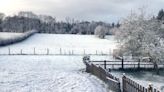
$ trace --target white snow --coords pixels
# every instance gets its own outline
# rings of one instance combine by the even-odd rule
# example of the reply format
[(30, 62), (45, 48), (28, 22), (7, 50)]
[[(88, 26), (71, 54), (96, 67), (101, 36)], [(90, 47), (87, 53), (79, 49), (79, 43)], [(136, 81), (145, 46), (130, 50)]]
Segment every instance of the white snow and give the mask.
[[(0, 92), (107, 92), (104, 83), (97, 78), (89, 74), (82, 72), (85, 68), (85, 66), (82, 62), (82, 56), (0, 56)], [(62, 53), (67, 52), (74, 50), (74, 53), (84, 53), (84, 48), (86, 51), (86, 53), (92, 53), (96, 54), (96, 49), (98, 53), (112, 53), (112, 50), (115, 49), (117, 44), (113, 36), (108, 36), (107, 39), (100, 39), (90, 35), (65, 35), (57, 34), (59, 35), (49, 34), (37, 34), (20, 43), (3, 47), (0, 48), (0, 53), (8, 53), (8, 47), (12, 48), (11, 49), (11, 53), (20, 53), (20, 50), (23, 49), (23, 53), (33, 53), (33, 48), (36, 47), (36, 53), (42, 54), (46, 53), (46, 49), (49, 48), (51, 53), (59, 53), (61, 47), (62, 49)], [(160, 89), (164, 86), (163, 80), (164, 81), (163, 77), (159, 76), (152, 75), (149, 73), (144, 73), (139, 77), (135, 77), (128, 74), (126, 75), (145, 86), (146, 88), (150, 82), (157, 88)], [(109, 60), (113, 57), (104, 56), (92, 56), (91, 59), (94, 60)], [(116, 76), (121, 78), (122, 74), (121, 72), (113, 72)], [(9, 36), (7, 37), (11, 37), (10, 33)], [(2, 35), (6, 38), (7, 36)]]
[[(83, 72), (85, 68), (85, 66), (82, 61), (82, 56), (0, 56), (0, 92), (107, 92), (106, 87), (106, 86), (102, 81), (95, 77), (87, 73)], [(65, 52), (70, 50), (74, 50), (74, 53), (83, 53), (84, 48), (85, 49), (87, 54), (88, 53), (95, 53), (96, 50), (99, 50), (99, 53), (103, 51), (105, 53), (109, 53), (109, 50), (116, 48), (116, 42), (113, 40), (109, 40), (114, 38), (113, 36), (109, 37), (107, 38), (109, 39), (100, 39), (90, 35), (67, 35), (41, 34), (37, 34), (20, 43), (3, 47), (0, 48), (0, 53), (8, 53), (8, 49), (10, 46), (11, 52), (12, 53), (20, 53), (20, 50), (23, 49), (23, 53), (33, 53), (33, 49), (35, 46), (36, 50), (36, 54), (37, 53), (41, 54), (46, 53), (46, 49), (48, 48), (50, 49), (50, 53), (59, 53), (60, 48), (62, 48), (62, 51)]]
[(85, 73), (81, 72), (85, 67), (81, 60), (82, 56), (43, 56), (45, 57), (37, 56), (0, 56), (0, 92), (107, 92), (104, 83), (95, 77), (89, 74)]
[(17, 33), (5, 32), (0, 32), (0, 40), (3, 39), (9, 39), (14, 38), (18, 36), (21, 36), (23, 34), (21, 33)]
[(73, 51), (74, 54), (83, 54), (85, 49), (85, 54), (96, 54), (96, 50), (97, 52), (97, 54), (105, 53), (106, 54), (111, 54), (113, 50), (114, 49), (116, 48), (116, 44), (117, 44), (115, 40), (114, 41), (114, 36), (107, 37), (107, 39), (100, 39), (96, 37), (93, 35), (74, 35), (64, 34), (66, 35), (58, 34), (57, 35), (51, 34), (35, 34), (35, 35), (29, 38), (25, 41), (24, 42), (13, 45), (12, 45), (2, 48), (0, 53), (3, 54), (7, 54), (8, 52), (8, 47), (12, 48), (11, 49), (11, 53), (20, 53), (20, 49), (23, 49), (23, 53), (33, 53), (33, 50), (35, 47), (37, 55), (38, 54), (46, 54), (47, 52), (47, 48), (48, 48), (50, 52), (48, 53), (53, 54), (59, 54), (60, 52), (60, 47), (61, 49), (63, 54), (68, 54)]

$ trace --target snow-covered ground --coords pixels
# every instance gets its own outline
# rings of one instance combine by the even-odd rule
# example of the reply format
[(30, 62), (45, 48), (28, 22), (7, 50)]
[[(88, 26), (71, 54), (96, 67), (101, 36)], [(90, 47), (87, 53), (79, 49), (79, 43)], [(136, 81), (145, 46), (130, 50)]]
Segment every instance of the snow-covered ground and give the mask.
[[(47, 48), (49, 49), (49, 53), (52, 54), (60, 54), (60, 48), (63, 55), (64, 54), (68, 54), (73, 52), (75, 54), (96, 54), (96, 50), (97, 52), (97, 54), (103, 54), (101, 53), (108, 54), (112, 53), (113, 49), (115, 49), (117, 44), (115, 40), (114, 42), (114, 36), (110, 36), (106, 38), (108, 39), (100, 39), (96, 37), (93, 35), (69, 35), (65, 34), (67, 35), (56, 34), (58, 35), (50, 34), (34, 34), (36, 35), (32, 36), (25, 41), (24, 42), (13, 45), (8, 46), (1, 48), (0, 49), (0, 54), (7, 54), (8, 52), (8, 47), (10, 47), (11, 51), (11, 53), (20, 53), (20, 49), (24, 50), (23, 51), (23, 53), (28, 53), (26, 54), (33, 53), (34, 48), (36, 49), (36, 53), (39, 54), (46, 54), (47, 52)], [(85, 49), (85, 53), (84, 51)]]
[(37, 56), (0, 56), (0, 92), (107, 92), (104, 84), (97, 78), (89, 74), (85, 73), (81, 71), (86, 68), (85, 67), (81, 60), (82, 56), (43, 56), (45, 57)]
[[(0, 56), (0, 92), (106, 92), (105, 85), (97, 78), (81, 71), (85, 70), (85, 66), (82, 62), (82, 56)], [(12, 53), (20, 53), (20, 49), (23, 49), (23, 53), (33, 53), (33, 48), (35, 48), (37, 53), (42, 54), (46, 53), (46, 49), (48, 48), (50, 49), (50, 53), (54, 54), (60, 52), (60, 48), (62, 48), (62, 53), (74, 50), (74, 53), (84, 53), (84, 49), (86, 50), (85, 54), (90, 53), (96, 54), (96, 49), (98, 53), (111, 53), (113, 49), (115, 49), (117, 44), (114, 40), (114, 36), (108, 36), (107, 39), (99, 39), (94, 36), (88, 35), (63, 35), (57, 34), (59, 35), (49, 34), (35, 34), (28, 39), (20, 43), (3, 47), (0, 48), (0, 53), (8, 53), (8, 48), (10, 47)], [(162, 89), (164, 85), (164, 81), (163, 76), (159, 76), (148, 73), (139, 73), (141, 74), (135, 73), (140, 76), (136, 78), (134, 74), (126, 73), (127, 76), (142, 84), (146, 87), (151, 82), (157, 89)], [(91, 59), (94, 60), (109, 60), (113, 57), (106, 56), (92, 56)], [(114, 75), (121, 78), (123, 72), (113, 72)]]
[[(85, 68), (85, 66), (82, 61), (82, 56), (0, 56), (0, 92), (107, 92), (105, 84), (100, 80), (97, 78), (87, 73), (83, 72)], [(8, 53), (8, 47), (10, 47), (11, 51), (11, 53), (19, 53), (20, 49), (23, 49), (23, 52), (29, 53), (33, 53), (33, 49), (35, 46), (37, 54), (38, 53), (42, 53), (40, 54), (46, 53), (45, 49), (48, 48), (50, 49), (50, 53), (59, 53), (59, 49), (61, 48), (65, 50), (74, 50), (74, 53), (79, 52), (83, 53), (83, 50), (86, 49), (86, 53), (90, 51), (95, 53), (95, 50), (106, 51), (106, 49), (109, 54), (109, 49), (111, 49), (115, 48), (115, 42), (112, 40), (103, 39), (99, 39), (93, 36), (87, 35), (63, 35), (43, 34), (37, 34), (20, 43), (15, 44), (3, 47), (0, 48), (0, 53)], [(109, 37), (108, 39), (113, 39), (113, 37)]]
[(21, 33), (16, 33), (4, 32), (0, 32), (0, 40), (5, 39), (9, 39), (14, 38), (18, 36), (21, 36), (23, 34)]

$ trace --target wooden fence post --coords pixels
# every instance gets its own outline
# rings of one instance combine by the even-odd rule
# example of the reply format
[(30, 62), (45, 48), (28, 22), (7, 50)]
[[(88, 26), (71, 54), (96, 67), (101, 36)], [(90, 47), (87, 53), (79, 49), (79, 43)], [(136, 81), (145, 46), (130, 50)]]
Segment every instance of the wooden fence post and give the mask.
[(34, 56), (36, 54), (35, 49), (34, 47)]
[(106, 69), (106, 60), (104, 60), (104, 69)]
[(148, 92), (153, 92), (153, 88), (151, 83), (150, 83), (148, 88)]
[(140, 69), (140, 58), (138, 61), (138, 69)]
[(97, 54), (97, 49), (96, 51), (96, 56)]
[(85, 48), (84, 50), (84, 56), (85, 54)]
[(11, 54), (10, 51), (10, 47), (8, 48), (9, 54), (10, 55)]
[(125, 92), (127, 91), (125, 90), (126, 88), (126, 78), (125, 73), (123, 73), (122, 82), (122, 91)]
[(49, 49), (47, 47), (47, 55), (49, 55)]
[(60, 47), (60, 56), (62, 53), (62, 49)]
[(23, 52), (21, 48), (21, 53), (20, 53), (22, 56)]
[(122, 69), (124, 69), (124, 59), (122, 57)]

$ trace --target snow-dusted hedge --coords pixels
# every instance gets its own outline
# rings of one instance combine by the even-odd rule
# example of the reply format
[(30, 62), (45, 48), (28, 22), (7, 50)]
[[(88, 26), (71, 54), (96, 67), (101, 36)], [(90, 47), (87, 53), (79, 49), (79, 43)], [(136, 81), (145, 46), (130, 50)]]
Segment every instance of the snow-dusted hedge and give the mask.
[(38, 32), (39, 31), (33, 30), (26, 32), (18, 36), (9, 38), (7, 39), (0, 39), (0, 46), (3, 46), (15, 43), (20, 42), (26, 39), (34, 34)]

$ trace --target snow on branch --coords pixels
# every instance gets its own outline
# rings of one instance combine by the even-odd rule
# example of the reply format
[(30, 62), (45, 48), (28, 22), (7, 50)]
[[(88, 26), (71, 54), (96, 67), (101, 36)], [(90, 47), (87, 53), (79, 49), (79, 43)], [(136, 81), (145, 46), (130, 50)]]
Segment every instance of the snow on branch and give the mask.
[(159, 61), (159, 59), (163, 58), (164, 54), (163, 44), (161, 44), (161, 34), (159, 34), (161, 29), (161, 24), (157, 19), (153, 18), (148, 18), (144, 13), (136, 14), (138, 13), (134, 13), (132, 14), (122, 21), (121, 25), (116, 31), (116, 38), (120, 43), (119, 47), (120, 47), (119, 53), (121, 53), (121, 55), (129, 54), (133, 56), (144, 57), (150, 57), (154, 62)]

